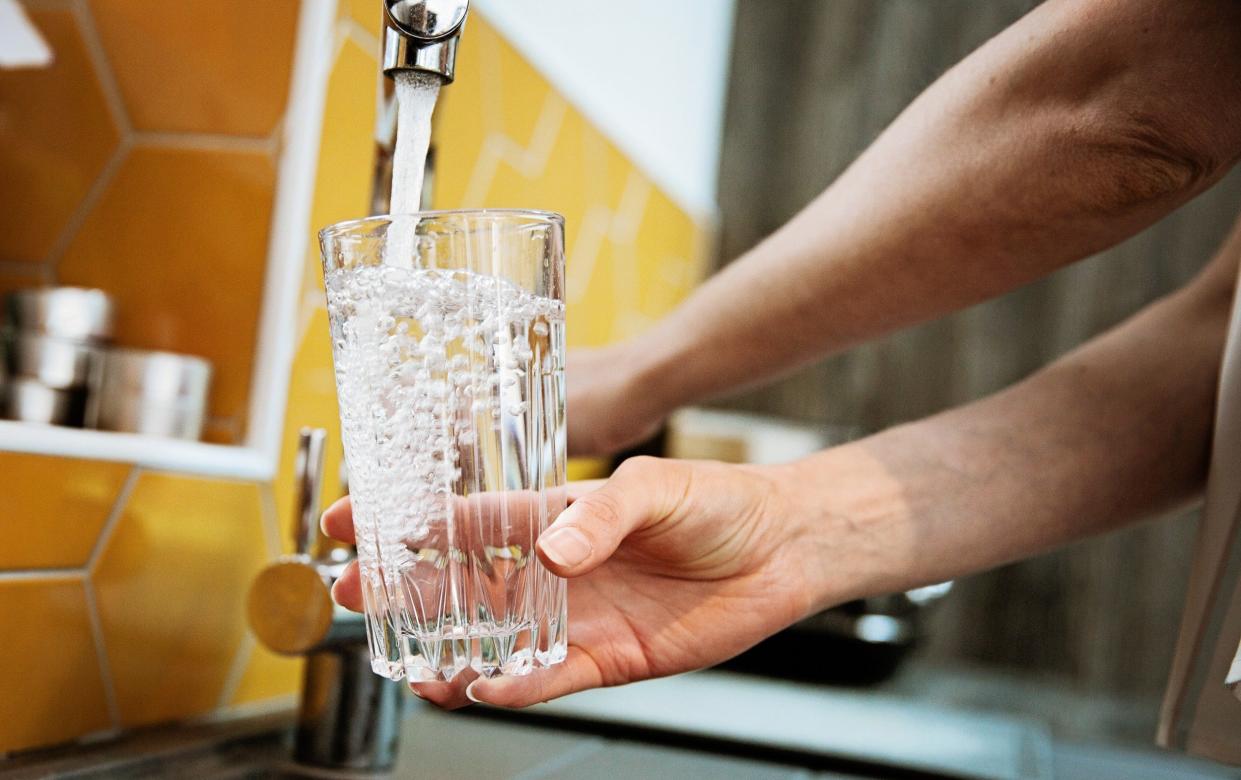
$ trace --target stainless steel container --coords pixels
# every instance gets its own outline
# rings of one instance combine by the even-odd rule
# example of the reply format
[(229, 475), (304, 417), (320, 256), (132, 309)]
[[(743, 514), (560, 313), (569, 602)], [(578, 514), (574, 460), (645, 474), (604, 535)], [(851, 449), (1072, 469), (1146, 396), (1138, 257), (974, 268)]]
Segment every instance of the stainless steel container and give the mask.
[(114, 308), (111, 298), (101, 290), (71, 287), (47, 287), (21, 290), (8, 294), (5, 299), (4, 324), (8, 330), (53, 336), (64, 339), (92, 342), (107, 342), (113, 336)]
[(18, 421), (81, 427), (84, 423), (87, 394), (83, 388), (60, 389), (50, 387), (34, 379), (24, 378), (10, 378), (5, 388), (2, 407), (3, 417)]
[(194, 440), (201, 436), (211, 375), (211, 363), (199, 357), (174, 353), (127, 349), (111, 349), (103, 357), (99, 386), (88, 413), (98, 429), (131, 432)]
[(18, 332), (7, 335), (5, 366), (10, 377), (37, 380), (51, 389), (70, 389), (87, 387), (101, 357), (101, 349), (88, 343), (35, 334)]

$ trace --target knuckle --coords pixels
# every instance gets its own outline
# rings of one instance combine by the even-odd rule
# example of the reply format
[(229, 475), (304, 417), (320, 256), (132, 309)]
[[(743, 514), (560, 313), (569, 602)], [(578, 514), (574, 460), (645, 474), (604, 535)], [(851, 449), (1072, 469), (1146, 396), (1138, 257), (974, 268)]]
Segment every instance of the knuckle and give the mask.
[(617, 474), (632, 475), (636, 476), (641, 475), (648, 475), (657, 470), (659, 465), (662, 461), (658, 458), (647, 455), (637, 455), (629, 458), (622, 462), (617, 469)]
[(618, 527), (622, 523), (623, 516), (621, 504), (618, 498), (610, 491), (603, 489), (584, 497), (581, 501), (589, 513), (592, 527), (585, 528), (578, 526), (581, 530), (593, 539), (598, 534), (591, 532), (597, 528), (609, 529)]
[(702, 463), (684, 460), (668, 459), (649, 456), (636, 456), (625, 461), (617, 470), (616, 476), (627, 496), (639, 498), (644, 512), (650, 515), (647, 521), (656, 522), (676, 512), (685, 504), (691, 492), (695, 469), (703, 467)]

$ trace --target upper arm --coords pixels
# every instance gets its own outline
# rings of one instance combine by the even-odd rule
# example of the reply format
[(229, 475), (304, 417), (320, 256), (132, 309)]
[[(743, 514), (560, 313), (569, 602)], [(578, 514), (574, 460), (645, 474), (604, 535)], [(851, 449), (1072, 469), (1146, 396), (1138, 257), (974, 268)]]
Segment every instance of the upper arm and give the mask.
[(1095, 168), (1108, 175), (1088, 176), (1088, 205), (1105, 214), (1187, 199), (1213, 183), (1241, 157), (1241, 2), (1230, 0), (1050, 0), (986, 45), (972, 68), (989, 68), (994, 88), (987, 96), (993, 111), (1048, 122), (1048, 139), (1063, 147), (1066, 164)]

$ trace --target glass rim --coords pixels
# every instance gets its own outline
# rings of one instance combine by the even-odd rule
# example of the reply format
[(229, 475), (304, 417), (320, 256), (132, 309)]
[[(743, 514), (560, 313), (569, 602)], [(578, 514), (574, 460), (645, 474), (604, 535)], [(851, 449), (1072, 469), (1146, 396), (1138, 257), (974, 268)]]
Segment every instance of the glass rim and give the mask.
[(509, 217), (524, 217), (532, 222), (546, 224), (552, 223), (557, 224), (563, 228), (565, 219), (560, 213), (547, 210), (512, 208), (469, 208), (465, 209), (454, 209), (432, 210), (391, 214), (379, 214), (337, 222), (320, 229), (317, 235), (320, 240), (343, 235), (383, 221), (392, 222), (397, 219), (457, 216), (458, 217), (481, 217), (486, 216)]

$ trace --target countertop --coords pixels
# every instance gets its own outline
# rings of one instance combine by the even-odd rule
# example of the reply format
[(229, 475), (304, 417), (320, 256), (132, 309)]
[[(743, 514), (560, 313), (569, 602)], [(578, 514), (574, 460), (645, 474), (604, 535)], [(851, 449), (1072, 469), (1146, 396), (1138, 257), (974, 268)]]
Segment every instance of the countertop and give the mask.
[[(1160, 780), (1241, 778), (1241, 772), (1141, 747), (1126, 748), (1064, 741), (1038, 719), (912, 697), (895, 689), (862, 691), (777, 681), (718, 672), (705, 672), (607, 690), (588, 692), (516, 713), (477, 707), (454, 713), (443, 712), (410, 697), (396, 777), (520, 779), (551, 778), (670, 778), (832, 778), (1012, 778), (1016, 780)], [(277, 713), (260, 717), (152, 730), (102, 744), (66, 748), (0, 761), (0, 778), (240, 778), (347, 777), (351, 775), (309, 772), (288, 762), (292, 713)]]

